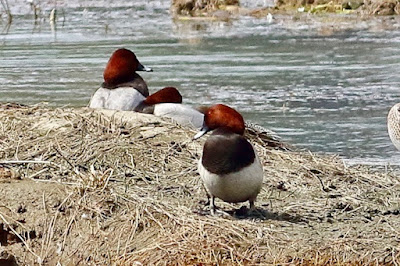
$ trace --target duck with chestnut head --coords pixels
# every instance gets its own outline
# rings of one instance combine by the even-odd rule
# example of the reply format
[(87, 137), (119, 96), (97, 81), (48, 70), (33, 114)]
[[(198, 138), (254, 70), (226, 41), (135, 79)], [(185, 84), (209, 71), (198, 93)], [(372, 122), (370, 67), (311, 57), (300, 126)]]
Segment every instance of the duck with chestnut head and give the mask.
[(115, 51), (110, 58), (103, 73), (104, 81), (99, 89), (95, 92), (90, 101), (89, 106), (91, 108), (97, 108), (128, 111), (129, 110), (134, 110), (136, 106), (148, 96), (149, 92), (146, 83), (141, 76), (136, 73), (136, 71), (145, 71), (149, 72), (153, 70), (144, 66), (140, 63), (133, 52), (127, 49), (122, 48)]
[(200, 129), (203, 124), (204, 115), (200, 112), (187, 105), (182, 104), (182, 97), (179, 91), (174, 87), (166, 87), (149, 96), (140, 103), (135, 109), (135, 111), (144, 113), (153, 114), (160, 117), (167, 117), (171, 119), (177, 123), (184, 126)]
[(204, 124), (200, 132), (193, 137), (197, 139), (212, 130), (211, 134), (207, 139), (204, 145), (202, 155), (198, 164), (198, 170), (208, 194), (211, 198), (210, 202), (211, 214), (215, 214), (215, 197), (227, 202), (234, 203), (249, 201), (251, 210), (253, 210), (255, 200), (261, 189), (263, 180), (263, 169), (255, 150), (248, 140), (243, 136), (245, 129), (244, 119), (239, 112), (223, 104), (217, 104), (205, 110)]

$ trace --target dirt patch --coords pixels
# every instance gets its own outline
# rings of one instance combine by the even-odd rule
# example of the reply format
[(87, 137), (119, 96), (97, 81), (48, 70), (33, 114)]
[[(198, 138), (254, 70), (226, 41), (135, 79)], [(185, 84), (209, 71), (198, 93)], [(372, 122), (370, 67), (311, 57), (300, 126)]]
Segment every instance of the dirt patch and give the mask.
[[(312, 264), (399, 263), (399, 250), (398, 241), (400, 186), (397, 176), (391, 172), (378, 172), (366, 167), (345, 167), (339, 158), (303, 152), (272, 149), (258, 137), (251, 137), (264, 167), (264, 185), (256, 203), (258, 213), (250, 217), (240, 215), (247, 204), (228, 204), (217, 200), (217, 206), (232, 215), (211, 217), (203, 188), (196, 169), (204, 138), (193, 143), (192, 138), (195, 132), (156, 117), (128, 112), (96, 111), (85, 109), (47, 109), (39, 106), (4, 108), (0, 105), (0, 165), (19, 174), (22, 180), (4, 179), (0, 184), (0, 238), (2, 242), (0, 252), (7, 252), (18, 264), (29, 265), (40, 263), (54, 265), (58, 263), (75, 265), (100, 264), (231, 264), (235, 263), (248, 264), (307, 263)], [(42, 123), (46, 119), (51, 126)]]

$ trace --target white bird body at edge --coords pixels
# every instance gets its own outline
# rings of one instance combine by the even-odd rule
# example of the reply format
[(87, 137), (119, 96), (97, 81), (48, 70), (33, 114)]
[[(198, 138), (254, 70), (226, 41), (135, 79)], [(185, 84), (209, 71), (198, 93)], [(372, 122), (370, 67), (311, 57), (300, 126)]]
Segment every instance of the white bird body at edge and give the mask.
[(193, 127), (199, 129), (202, 127), (204, 119), (204, 115), (200, 112), (196, 110), (189, 106), (183, 104), (169, 103), (160, 103), (155, 105), (154, 106), (154, 110), (153, 114), (160, 117), (167, 117), (171, 119), (177, 123), (184, 126)]
[(139, 91), (132, 87), (121, 87), (113, 89), (109, 89), (100, 87), (93, 95), (89, 104), (89, 108), (98, 108), (116, 110), (120, 110), (127, 111), (134, 110), (145, 98)]
[(394, 146), (399, 150), (400, 150), (400, 103), (396, 103), (390, 110), (388, 114), (387, 121), (388, 130), (389, 136)]

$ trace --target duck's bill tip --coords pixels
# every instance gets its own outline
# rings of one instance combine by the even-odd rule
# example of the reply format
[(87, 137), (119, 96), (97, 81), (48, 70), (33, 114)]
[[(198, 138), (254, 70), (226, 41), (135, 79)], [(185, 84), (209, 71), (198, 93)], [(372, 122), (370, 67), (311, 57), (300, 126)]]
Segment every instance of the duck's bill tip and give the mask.
[(193, 138), (193, 140), (195, 140), (199, 138), (205, 134), (209, 131), (209, 128), (207, 127), (203, 127)]
[(149, 67), (147, 67), (139, 63), (139, 64), (136, 71), (142, 71), (149, 72), (153, 72), (153, 69)]

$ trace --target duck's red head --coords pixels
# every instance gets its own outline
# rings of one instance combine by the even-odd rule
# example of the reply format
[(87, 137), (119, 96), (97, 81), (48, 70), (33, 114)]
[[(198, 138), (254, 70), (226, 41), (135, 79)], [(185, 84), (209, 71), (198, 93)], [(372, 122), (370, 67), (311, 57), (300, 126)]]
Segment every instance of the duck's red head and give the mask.
[(228, 106), (221, 104), (216, 105), (212, 106), (205, 111), (204, 122), (203, 127), (199, 133), (193, 138), (196, 139), (200, 137), (209, 131), (219, 128), (223, 128), (237, 134), (243, 135), (245, 130), (245, 125), (244, 120), (241, 114), (234, 109)]
[(201, 106), (197, 106), (196, 109), (196, 110), (205, 115), (208, 110), (210, 107), (211, 106), (205, 105), (199, 105)]
[(178, 90), (174, 87), (166, 87), (148, 96), (144, 101), (144, 103), (148, 105), (152, 105), (160, 103), (182, 103), (182, 97)]
[(122, 48), (115, 51), (110, 58), (107, 64), (103, 75), (105, 83), (112, 85), (120, 84), (131, 81), (135, 78), (135, 71), (152, 71), (151, 69), (143, 66), (137, 59), (134, 53), (127, 49)]
[(234, 109), (228, 106), (222, 104), (218, 104), (209, 108), (205, 114), (204, 122), (210, 130), (222, 127), (226, 128), (235, 133), (240, 134), (244, 134), (245, 128), (244, 120), (241, 114)]

